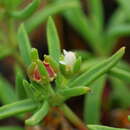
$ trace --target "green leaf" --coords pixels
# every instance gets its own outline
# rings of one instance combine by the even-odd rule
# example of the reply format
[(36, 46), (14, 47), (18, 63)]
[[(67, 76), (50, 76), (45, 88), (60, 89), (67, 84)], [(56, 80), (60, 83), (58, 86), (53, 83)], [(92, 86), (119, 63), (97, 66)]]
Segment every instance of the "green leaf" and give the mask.
[(84, 119), (85, 123), (90, 124), (96, 124), (100, 123), (101, 115), (101, 103), (102, 93), (104, 88), (106, 76), (102, 76), (102, 77), (98, 79), (93, 83), (90, 86), (90, 87), (92, 91), (92, 93), (89, 93), (89, 94), (85, 96), (84, 109)]
[(55, 2), (51, 4), (50, 4), (44, 8), (45, 9), (40, 10), (36, 13), (30, 18), (25, 22), (25, 26), (28, 32), (30, 32), (41, 24), (51, 15), (53, 15), (62, 11), (66, 10), (70, 8), (74, 8), (78, 6), (77, 3), (78, 2), (74, 2), (75, 1), (71, 2), (67, 2), (59, 3)]
[(17, 19), (25, 19), (31, 16), (35, 11), (37, 9), (40, 2), (39, 0), (33, 0), (32, 3), (31, 3), (26, 7), (20, 11), (15, 11), (11, 12), (11, 16)]
[(2, 126), (1, 125), (0, 130), (26, 130), (24, 128), (16, 126)]
[(127, 130), (129, 129), (121, 128), (115, 128), (106, 126), (98, 125), (88, 125), (89, 130)]
[(58, 63), (59, 61), (59, 59), (61, 55), (60, 44), (60, 43), (57, 31), (53, 20), (51, 17), (49, 17), (47, 27), (47, 34), (48, 48), (50, 56), (56, 60)]
[(124, 54), (125, 50), (124, 46), (123, 48), (122, 48), (112, 56), (109, 58), (99, 63), (92, 67), (87, 71), (82, 74), (76, 79), (72, 82), (70, 82), (68, 83), (68, 87), (80, 86), (83, 85), (83, 86), (86, 85), (88, 86), (90, 84), (95, 80), (107, 72), (121, 59)]
[(130, 101), (129, 103), (130, 98), (129, 89), (127, 85), (127, 83), (126, 85), (123, 81), (116, 78), (114, 78), (112, 77), (110, 81), (111, 81), (112, 87), (112, 93), (111, 94), (112, 100), (115, 100), (115, 103), (119, 105), (123, 108), (128, 108), (130, 105)]
[(107, 30), (106, 35), (106, 42), (105, 46), (106, 44), (105, 48), (109, 48), (107, 49), (111, 52), (116, 45), (118, 39), (123, 36), (129, 36), (130, 32), (130, 25), (128, 24), (116, 24), (118, 25), (113, 25), (112, 27)]
[(19, 29), (18, 34), (18, 40), (20, 52), (23, 59), (26, 65), (32, 64), (31, 63), (31, 58), (30, 54), (31, 50), (31, 45), (26, 31), (24, 27), (24, 24), (22, 24)]
[(116, 25), (122, 25), (120, 24), (124, 23), (125, 19), (126, 21), (126, 16), (124, 10), (123, 9), (119, 7), (112, 15), (110, 19), (108, 24), (108, 28), (111, 28), (115, 26)]
[(90, 15), (92, 22), (92, 23), (98, 32), (100, 32), (102, 29), (104, 21), (103, 14), (102, 0), (91, 0), (88, 2), (90, 11)]
[(31, 51), (31, 58), (32, 62), (36, 62), (39, 58), (38, 50), (36, 48), (32, 48)]
[(90, 92), (91, 89), (87, 87), (76, 87), (74, 88), (67, 88), (59, 91), (59, 92), (65, 99), (65, 100), (75, 96), (78, 96), (83, 95), (89, 92)]
[(4, 104), (12, 103), (13, 102), (17, 100), (16, 95), (11, 84), (9, 82), (8, 84), (8, 80), (7, 82), (1, 75), (0, 78), (0, 101)]
[(33, 99), (34, 93), (34, 92), (31, 87), (30, 85), (31, 85), (27, 80), (23, 80), (23, 83), (24, 89), (26, 93), (26, 94), (28, 97)]
[(37, 112), (35, 112), (33, 116), (25, 121), (26, 125), (38, 125), (36, 124), (40, 123), (40, 121), (44, 119), (44, 118), (47, 114), (49, 110), (49, 105), (47, 101), (45, 101), (41, 107)]
[(16, 91), (17, 98), (21, 100), (21, 99), (25, 99), (26, 97), (26, 95), (23, 84), (24, 74), (19, 66), (15, 66), (15, 85), (16, 89), (15, 87)]
[(113, 37), (118, 38), (122, 36), (128, 36), (130, 33), (130, 26), (128, 23), (127, 25), (123, 24), (124, 25), (117, 25), (108, 30), (107, 36), (108, 34), (108, 39), (112, 39)]
[[(65, 18), (73, 28), (79, 32), (79, 33), (85, 40), (94, 51), (94, 52), (98, 54), (102, 51), (101, 46), (100, 46), (96, 43), (100, 43), (102, 42), (99, 36), (99, 34), (95, 33), (95, 26), (94, 28), (91, 24), (90, 18), (89, 20), (86, 15), (85, 15), (83, 11), (79, 0), (66, 0), (66, 2), (75, 1), (77, 2), (79, 6), (73, 9), (69, 9), (64, 11), (63, 14), (63, 15)], [(65, 0), (58, 0), (56, 1), (62, 2)]]
[(109, 72), (110, 75), (114, 77), (116, 77), (121, 80), (123, 80), (128, 83), (130, 83), (130, 72), (123, 69), (117, 68), (119, 67), (116, 67), (112, 68)]
[[(110, 32), (114, 29), (112, 28), (116, 26), (117, 29), (118, 25), (120, 26), (124, 25), (124, 24), (127, 19), (127, 18), (123, 9), (119, 7), (113, 14), (110, 19), (108, 25), (106, 32), (106, 37), (105, 42), (106, 42), (105, 46), (106, 44), (105, 49), (106, 47), (108, 51), (109, 49), (109, 53), (112, 51), (115, 46), (117, 42), (118, 37), (115, 37), (111, 36)], [(114, 32), (112, 35), (114, 34), (115, 35), (114, 33), (116, 32), (112, 31)], [(119, 30), (120, 32), (120, 29)]]
[(32, 100), (30, 99), (25, 99), (27, 100), (18, 101), (11, 104), (5, 105), (1, 107), (0, 108), (0, 119), (8, 118), (9, 117), (14, 116), (21, 113), (30, 112), (38, 107), (38, 104)]
[(129, 14), (130, 10), (129, 6), (130, 2), (129, 0), (117, 0), (119, 3), (121, 7), (124, 11), (126, 16), (126, 18), (130, 20), (130, 18)]

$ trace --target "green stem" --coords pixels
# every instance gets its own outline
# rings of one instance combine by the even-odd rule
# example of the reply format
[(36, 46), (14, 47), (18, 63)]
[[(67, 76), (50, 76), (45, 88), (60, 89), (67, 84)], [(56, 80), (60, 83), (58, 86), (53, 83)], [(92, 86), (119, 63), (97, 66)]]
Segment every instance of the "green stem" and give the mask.
[(60, 108), (64, 113), (65, 117), (75, 126), (79, 128), (79, 130), (89, 130), (87, 128), (83, 123), (77, 116), (67, 105), (63, 104)]

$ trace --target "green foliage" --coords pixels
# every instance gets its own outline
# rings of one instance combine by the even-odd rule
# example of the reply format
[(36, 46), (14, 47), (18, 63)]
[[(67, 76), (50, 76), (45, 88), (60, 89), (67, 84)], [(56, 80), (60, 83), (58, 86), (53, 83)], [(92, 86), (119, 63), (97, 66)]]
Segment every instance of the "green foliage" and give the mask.
[(51, 17), (49, 17), (47, 28), (47, 35), (48, 43), (49, 53), (52, 58), (58, 62), (61, 54), (60, 49), (60, 43), (56, 29), (56, 28)]
[[(23, 25), (21, 25), (18, 34), (18, 38), (20, 51), (23, 59), (26, 65), (29, 65), (28, 68), (29, 83), (27, 80), (23, 80), (23, 85), (22, 82), (22, 78), (24, 78), (20, 70), (16, 70), (21, 73), (19, 74), (21, 75), (17, 75), (16, 84), (17, 86), (22, 85), (20, 86), (24, 86), (26, 94), (30, 99), (26, 99), (21, 101), (16, 102), (12, 104), (6, 105), (0, 108), (0, 117), (1, 119), (14, 115), (21, 113), (24, 113), (30, 111), (36, 110), (36, 112), (34, 112), (33, 116), (26, 120), (24, 121), (28, 125), (35, 125), (39, 123), (48, 113), (49, 109), (54, 106), (59, 106), (63, 103), (68, 99), (74, 96), (77, 96), (85, 94), (89, 92), (90, 88), (81, 85), (89, 85), (90, 83), (106, 73), (107, 72), (121, 59), (124, 53), (124, 47), (119, 50), (119, 51), (109, 58), (99, 63), (95, 66), (90, 68), (89, 70), (85, 72), (80, 75), (71, 83), (71, 80), (70, 80), (63, 78), (62, 71), (57, 66), (59, 63), (61, 54), (59, 42), (56, 29), (53, 21), (52, 18), (49, 18), (48, 23), (47, 29), (48, 43), (48, 48), (50, 56), (45, 55), (45, 61), (41, 61), (39, 58), (38, 52), (35, 48), (31, 49), (30, 43), (26, 32)], [(79, 120), (69, 109), (65, 104), (61, 108), (64, 112), (66, 116), (72, 123), (77, 122), (79, 122)], [(53, 89), (51, 82), (52, 81), (56, 78), (57, 78), (57, 75), (55, 71), (54, 72), (55, 68), (57, 68), (58, 73), (59, 79), (61, 76), (61, 81), (58, 83), (62, 82), (67, 81), (65, 87), (60, 88), (56, 86), (57, 90)], [(98, 117), (95, 118), (96, 122), (99, 118), (100, 100), (101, 95), (102, 87), (97, 88), (99, 91), (96, 90), (97, 105), (96, 110), (97, 108), (97, 113)], [(80, 67), (81, 63), (81, 57), (79, 57), (79, 58), (75, 60), (73, 64), (71, 63), (71, 67), (76, 71)], [(72, 52), (68, 52), (66, 51), (64, 55), (63, 54), (64, 60), (66, 55), (68, 55), (72, 57), (70, 58), (75, 58), (75, 54)], [(67, 64), (70, 62), (67, 58), (65, 62), (68, 63), (64, 65), (67, 70)], [(18, 94), (20, 90), (17, 87), (17, 92)], [(99, 84), (99, 86), (103, 86), (103, 83)], [(72, 119), (73, 116), (76, 119)], [(72, 117), (69, 116), (72, 115)], [(54, 71), (53, 69), (54, 66)]]
[[(0, 23), (7, 25), (7, 29), (2, 27), (0, 31), (0, 43), (2, 44), (0, 47), (0, 59), (3, 59), (8, 56), (12, 56), (16, 60), (17, 64), (15, 67), (15, 89), (0, 75), (0, 102), (7, 105), (0, 107), (0, 120), (11, 116), (15, 116), (20, 113), (30, 112), (34, 114), (31, 117), (25, 120), (26, 125), (35, 125), (39, 124), (53, 107), (57, 107), (62, 110), (65, 117), (78, 128), (86, 129), (81, 121), (69, 108), (65, 103), (65, 101), (73, 97), (88, 94), (92, 89), (92, 92), (85, 96), (84, 108), (84, 120), (89, 124), (99, 124), (101, 116), (101, 99), (104, 86), (108, 77), (112, 87), (111, 100), (112, 104), (116, 99), (122, 108), (129, 108), (129, 89), (127, 86), (130, 81), (130, 69), (128, 65), (122, 61), (118, 64), (125, 52), (124, 47), (110, 57), (108, 59), (116, 45), (119, 38), (123, 36), (129, 36), (130, 32), (129, 0), (117, 0), (118, 4), (118, 7), (108, 22), (104, 27), (104, 16), (102, 0), (92, 0), (88, 1), (88, 7), (89, 16), (85, 15), (79, 0), (57, 0), (49, 1), (47, 5), (42, 9), (37, 10), (41, 0), (34, 0), (23, 9), (19, 8), (22, 3), (22, 0), (0, 0)], [(85, 51), (79, 51), (74, 52), (66, 51), (67, 54), (61, 54), (60, 42), (54, 21), (51, 16), (56, 14), (60, 12), (67, 21), (85, 40), (89, 45), (93, 53)], [(47, 28), (48, 55), (44, 55), (44, 61), (40, 60), (38, 50), (34, 48), (31, 48), (31, 44), (27, 32), (30, 33), (40, 25), (46, 21), (48, 18)], [(87, 127), (91, 130), (115, 130), (117, 129), (98, 125), (88, 125)], [(11, 127), (1, 127), (2, 130), (10, 129), (22, 129), (22, 128), (10, 126)], [(66, 59), (66, 55), (71, 53), (70, 57)], [(17, 32), (17, 26), (21, 24), (18, 30), (18, 35)], [(20, 48), (18, 52), (17, 46)], [(125, 130), (124, 128), (119, 130)], [(21, 55), (20, 58), (19, 51)]]
[(84, 114), (84, 120), (86, 123), (87, 124), (98, 124), (100, 123), (101, 115), (101, 99), (104, 87), (105, 87), (105, 84), (106, 76), (102, 76), (102, 77), (98, 79), (90, 85), (90, 87), (92, 91), (90, 94), (86, 95), (85, 99)]
[(68, 9), (69, 8), (74, 8), (78, 6), (77, 3), (78, 2), (69, 2), (59, 3), (55, 2), (45, 7), (44, 9), (40, 10), (36, 13), (30, 18), (25, 22), (25, 26), (27, 31), (30, 32), (34, 29), (39, 25), (43, 23), (48, 17), (48, 16), (53, 15), (57, 13)]
[(29, 17), (33, 14), (33, 11), (34, 13), (37, 8), (40, 2), (40, 0), (33, 0), (32, 3), (30, 3), (27, 7), (20, 11), (15, 11), (11, 12), (11, 16), (17, 19), (25, 19)]
[(0, 117), (0, 119), (3, 119), (11, 116), (16, 115), (20, 113), (27, 112), (34, 110), (37, 106), (36, 102), (35, 104), (34, 101), (30, 99), (25, 99), (27, 100), (18, 101), (11, 104), (4, 105), (4, 106), (0, 108), (0, 114), (1, 112)]
[(49, 106), (48, 102), (45, 101), (41, 107), (32, 117), (25, 121), (27, 122), (24, 122), (28, 125), (37, 125), (47, 114), (49, 110)]
[(15, 69), (15, 79), (16, 77), (15, 82), (15, 90), (17, 91), (15, 91), (18, 99), (21, 100), (21, 99), (25, 99), (26, 98), (26, 94), (24, 89), (23, 88), (23, 80), (25, 76), (24, 75), (20, 67), (16, 66)]
[(13, 102), (17, 100), (17, 98), (12, 86), (9, 82), (8, 84), (8, 81), (1, 76), (0, 77), (0, 101), (4, 104), (8, 104)]
[(31, 45), (27, 35), (27, 33), (25, 29), (23, 24), (22, 24), (19, 29), (18, 36), (18, 40), (20, 52), (23, 59), (26, 65), (29, 65), (31, 62), (31, 58), (30, 53), (31, 49)]
[(70, 88), (71, 87), (81, 85), (90, 85), (91, 82), (98, 78), (105, 73), (111, 69), (122, 57), (124, 53), (124, 49), (126, 48), (121, 48), (120, 50), (108, 59), (101, 62), (96, 65), (89, 70), (80, 75), (79, 77), (72, 82), (68, 84)]

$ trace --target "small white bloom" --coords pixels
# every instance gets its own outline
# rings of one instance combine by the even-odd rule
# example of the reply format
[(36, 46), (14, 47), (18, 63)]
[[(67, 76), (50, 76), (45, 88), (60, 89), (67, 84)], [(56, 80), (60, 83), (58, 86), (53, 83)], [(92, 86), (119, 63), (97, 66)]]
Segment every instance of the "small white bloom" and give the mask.
[(70, 51), (67, 52), (66, 50), (63, 50), (64, 57), (63, 60), (60, 61), (60, 63), (68, 66), (73, 66), (76, 60), (76, 56), (74, 52)]

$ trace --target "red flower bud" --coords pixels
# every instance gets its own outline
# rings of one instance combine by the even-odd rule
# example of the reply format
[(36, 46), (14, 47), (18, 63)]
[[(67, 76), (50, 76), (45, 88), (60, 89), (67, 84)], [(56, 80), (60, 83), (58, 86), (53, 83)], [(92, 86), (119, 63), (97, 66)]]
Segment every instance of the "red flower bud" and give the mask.
[(50, 64), (46, 62), (43, 62), (44, 66), (45, 66), (47, 71), (49, 75), (49, 77), (52, 81), (56, 76), (56, 74)]
[[(45, 62), (43, 62), (43, 64), (45, 67), (48, 73), (49, 79), (51, 81), (56, 77), (56, 73), (55, 72), (49, 63)], [(33, 73), (33, 79), (37, 81), (40, 81), (41, 80), (41, 76), (37, 66), (36, 66)]]

